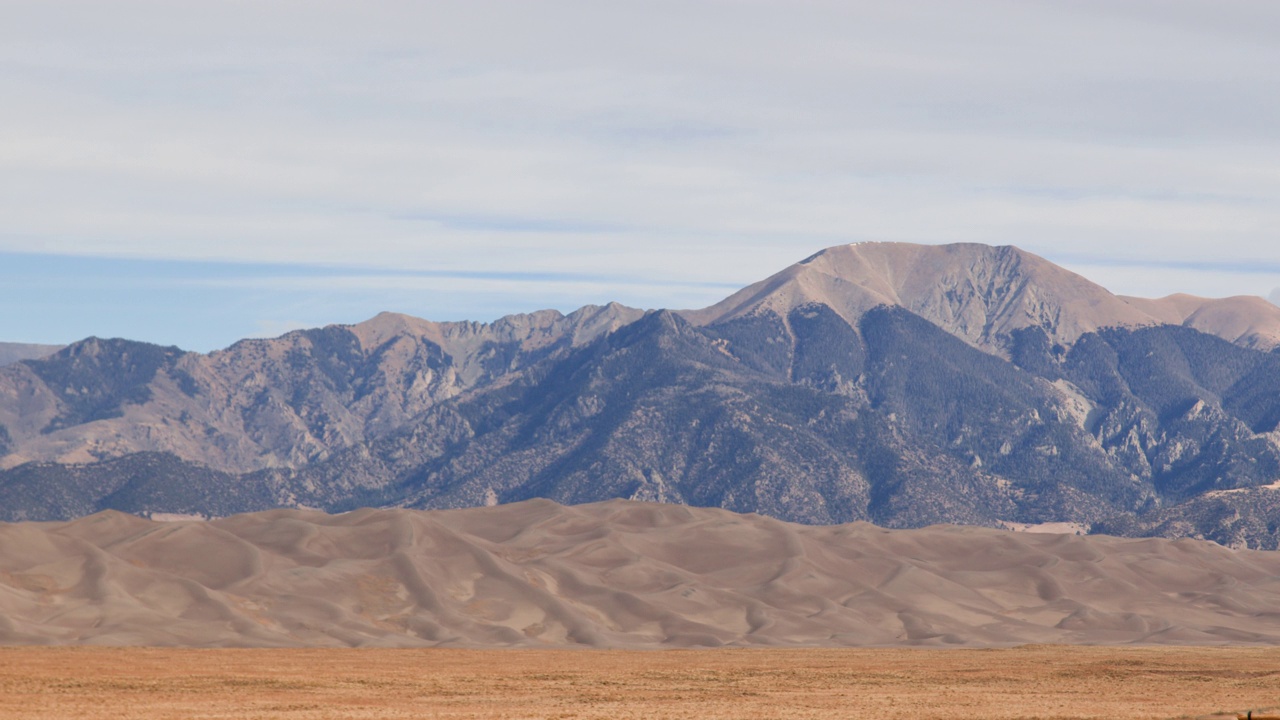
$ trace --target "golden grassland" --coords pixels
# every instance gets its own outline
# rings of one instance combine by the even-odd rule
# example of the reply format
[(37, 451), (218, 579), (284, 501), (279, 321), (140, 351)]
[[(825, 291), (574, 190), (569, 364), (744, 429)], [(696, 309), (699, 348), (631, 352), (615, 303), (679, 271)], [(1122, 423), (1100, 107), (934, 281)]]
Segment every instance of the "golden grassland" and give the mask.
[(1031, 646), (996, 650), (837, 649), (616, 651), (304, 649), (0, 648), (0, 719), (59, 718), (128, 720), (134, 718), (304, 719), (323, 718), (698, 718), (702, 719), (799, 718), (1190, 718), (1280, 705), (1280, 648), (1136, 648)]

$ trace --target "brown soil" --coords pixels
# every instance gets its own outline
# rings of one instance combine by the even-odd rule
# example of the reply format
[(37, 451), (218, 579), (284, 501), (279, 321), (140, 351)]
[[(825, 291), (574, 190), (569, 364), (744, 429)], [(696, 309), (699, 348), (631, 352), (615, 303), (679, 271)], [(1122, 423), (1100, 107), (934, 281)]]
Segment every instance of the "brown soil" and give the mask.
[(1272, 648), (1123, 648), (1030, 646), (997, 650), (827, 649), (672, 651), (577, 651), (413, 649), (233, 649), (0, 648), (0, 717), (11, 719), (252, 718), (795, 718), (1180, 718), (1280, 705), (1280, 650)]

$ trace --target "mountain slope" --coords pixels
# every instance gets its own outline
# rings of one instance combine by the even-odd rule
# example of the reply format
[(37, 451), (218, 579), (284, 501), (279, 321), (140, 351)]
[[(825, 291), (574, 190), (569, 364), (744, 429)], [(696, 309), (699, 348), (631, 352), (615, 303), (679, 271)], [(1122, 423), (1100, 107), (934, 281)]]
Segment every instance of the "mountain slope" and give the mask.
[(506, 317), (493, 323), (437, 323), (386, 313), (361, 324), (297, 331), (273, 340), (244, 340), (225, 350), (204, 355), (128, 341), (89, 338), (48, 357), (0, 369), (0, 431), (10, 439), (7, 454), (0, 446), (0, 469), (32, 461), (84, 463), (140, 452), (166, 452), (225, 471), (246, 472), (266, 467), (299, 466), (395, 430), (440, 401), (499, 380), (542, 358), (558, 354), (636, 319), (642, 311), (612, 305), (584, 308), (568, 316), (552, 311)]

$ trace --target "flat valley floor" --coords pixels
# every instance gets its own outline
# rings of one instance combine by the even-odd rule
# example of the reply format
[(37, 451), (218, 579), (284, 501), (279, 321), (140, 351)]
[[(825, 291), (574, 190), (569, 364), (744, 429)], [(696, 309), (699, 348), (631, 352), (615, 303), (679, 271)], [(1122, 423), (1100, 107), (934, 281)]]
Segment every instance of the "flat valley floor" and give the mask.
[(254, 718), (602, 718), (842, 718), (1193, 718), (1280, 706), (1280, 648), (1129, 648), (1029, 646), (994, 650), (835, 649), (618, 651), (303, 649), (0, 648), (0, 716), (7, 719)]

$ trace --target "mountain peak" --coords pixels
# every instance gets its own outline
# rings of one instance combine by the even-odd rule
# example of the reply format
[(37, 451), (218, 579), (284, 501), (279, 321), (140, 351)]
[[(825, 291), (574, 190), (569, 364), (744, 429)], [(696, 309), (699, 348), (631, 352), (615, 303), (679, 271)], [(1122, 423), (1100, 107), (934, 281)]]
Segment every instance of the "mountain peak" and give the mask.
[(364, 348), (370, 348), (379, 346), (396, 337), (403, 336), (426, 338), (437, 344), (442, 344), (442, 330), (439, 323), (404, 314), (389, 312), (382, 312), (372, 318), (354, 325), (349, 328), (357, 337)]
[(828, 305), (851, 324), (876, 306), (898, 306), (909, 310), (981, 349), (1003, 354), (1005, 337), (1026, 327), (1042, 327), (1054, 342), (1069, 345), (1086, 333), (1110, 327), (1132, 328), (1163, 324), (1185, 325), (1252, 347), (1267, 349), (1280, 345), (1280, 310), (1259, 297), (1216, 300), (1176, 296), (1157, 301), (1120, 297), (1077, 274), (1016, 246), (992, 246), (974, 243), (928, 245), (894, 242), (867, 242), (829, 247), (709, 307), (684, 313), (694, 324), (705, 325), (770, 311), (784, 317), (793, 309), (810, 304)]
[(686, 314), (695, 323), (705, 325), (769, 310), (783, 316), (796, 307), (815, 303), (829, 306), (852, 324), (871, 308), (884, 305), (904, 307), (982, 349), (1000, 351), (1003, 336), (1029, 326), (1043, 327), (1057, 341), (1069, 343), (1085, 333), (1104, 327), (1153, 325), (1157, 321), (1105, 289), (1038, 256), (1012, 246), (991, 246), (978, 244), (924, 245), (904, 243), (861, 243), (828, 248), (704, 310)]

